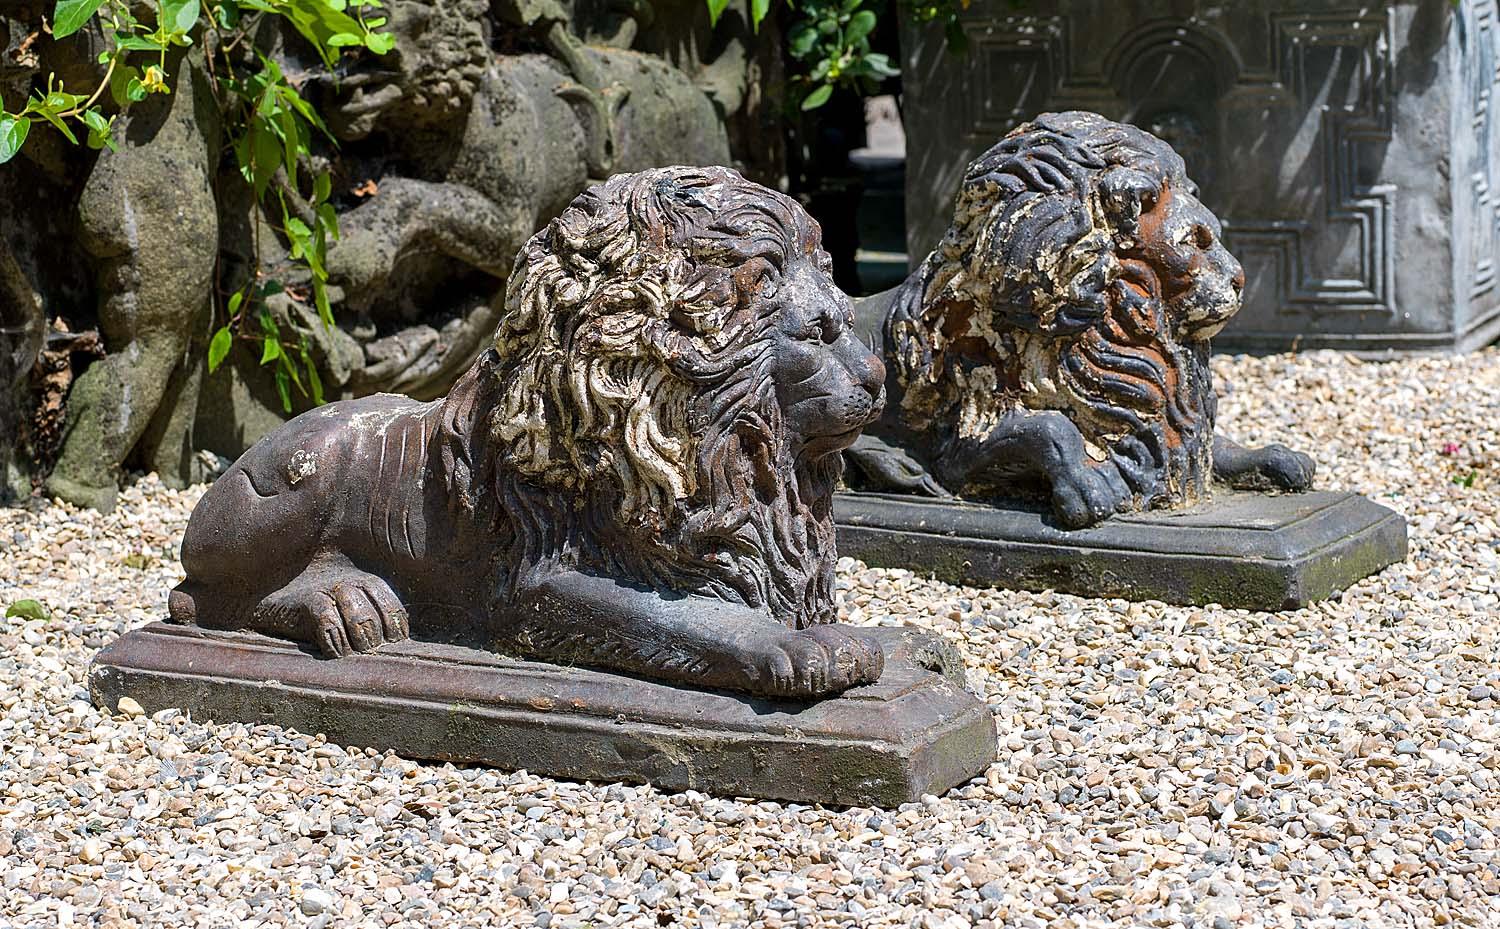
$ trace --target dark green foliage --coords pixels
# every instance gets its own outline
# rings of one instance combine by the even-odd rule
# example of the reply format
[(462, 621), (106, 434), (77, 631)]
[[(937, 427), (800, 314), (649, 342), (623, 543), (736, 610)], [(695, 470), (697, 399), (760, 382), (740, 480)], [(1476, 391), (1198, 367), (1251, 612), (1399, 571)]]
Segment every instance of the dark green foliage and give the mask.
[[(34, 122), (45, 122), (74, 144), (80, 144), (75, 128), (82, 126), (89, 147), (115, 149), (114, 116), (105, 116), (100, 100), (107, 89), (115, 105), (123, 110), (152, 94), (171, 94), (165, 60), (170, 47), (192, 45), (194, 33), (218, 32), (210, 63), (225, 111), (226, 143), (260, 204), (279, 214), (291, 257), (310, 272), (312, 297), (323, 325), (334, 325), (326, 287), (327, 242), (340, 236), (326, 171), (308, 178), (303, 170), (315, 132), (333, 143), (323, 121), (273, 60), (257, 54), (254, 69), (243, 69), (231, 53), (265, 15), (282, 18), (310, 43), (331, 72), (346, 49), (362, 48), (380, 56), (392, 50), (395, 37), (374, 31), (387, 24), (383, 16), (369, 15), (383, 5), (377, 0), (206, 0), (156, 0), (153, 21), (138, 21), (128, 0), (58, 0), (53, 14), (53, 39), (65, 39), (97, 16), (113, 47), (98, 58), (108, 69), (89, 96), (67, 92), (54, 74), (19, 113), (0, 113), (0, 164), (19, 153)], [(316, 403), (323, 402), (321, 383), (310, 361), (306, 334), (285, 338), (262, 304), (262, 298), (282, 288), (254, 281), (225, 299), (227, 322), (216, 330), (209, 347), (209, 371), (217, 370), (227, 356), (236, 336), (262, 342), (262, 364), (276, 364), (275, 378), (285, 409), (290, 412), (292, 385)]]

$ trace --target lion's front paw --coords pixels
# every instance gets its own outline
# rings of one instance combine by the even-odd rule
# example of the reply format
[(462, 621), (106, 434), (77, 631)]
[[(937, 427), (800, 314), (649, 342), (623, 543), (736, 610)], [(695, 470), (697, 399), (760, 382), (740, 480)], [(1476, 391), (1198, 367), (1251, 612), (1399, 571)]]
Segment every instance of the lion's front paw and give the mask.
[(266, 599), (257, 612), (264, 625), (291, 632), (300, 640), (315, 644), (327, 657), (344, 657), (356, 652), (369, 652), (388, 642), (404, 640), (409, 636), (408, 613), (386, 582), (375, 576), (352, 570), (330, 576), (316, 574), (300, 578)]
[(846, 462), (864, 478), (864, 489), (877, 492), (885, 491), (941, 498), (952, 497), (922, 465), (905, 452), (871, 436), (862, 436), (844, 453)]
[(1068, 468), (1053, 475), (1052, 490), (1052, 505), (1055, 516), (1064, 527), (1074, 529), (1091, 526), (1116, 513), (1130, 508), (1134, 500), (1132, 489), (1114, 462), (1105, 462), (1097, 465), (1081, 465)]
[(1299, 492), (1308, 490), (1312, 485), (1316, 469), (1315, 463), (1311, 457), (1280, 444), (1273, 444), (1247, 452), (1252, 468), (1231, 478), (1229, 484), (1237, 489), (1258, 490), (1276, 490)]
[(837, 626), (819, 625), (782, 637), (777, 646), (758, 658), (752, 672), (757, 679), (748, 689), (766, 696), (794, 699), (810, 699), (842, 691), (856, 685), (875, 682), (883, 671), (884, 653), (878, 644)]

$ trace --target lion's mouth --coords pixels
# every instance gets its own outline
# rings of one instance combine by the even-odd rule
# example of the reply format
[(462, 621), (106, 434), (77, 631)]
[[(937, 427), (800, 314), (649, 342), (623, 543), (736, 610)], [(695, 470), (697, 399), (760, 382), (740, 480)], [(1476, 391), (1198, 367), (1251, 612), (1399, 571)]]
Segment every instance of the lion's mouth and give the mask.
[(853, 445), (867, 424), (863, 424), (839, 433), (811, 437), (804, 443), (803, 450), (804, 456), (808, 458), (816, 458), (843, 451)]

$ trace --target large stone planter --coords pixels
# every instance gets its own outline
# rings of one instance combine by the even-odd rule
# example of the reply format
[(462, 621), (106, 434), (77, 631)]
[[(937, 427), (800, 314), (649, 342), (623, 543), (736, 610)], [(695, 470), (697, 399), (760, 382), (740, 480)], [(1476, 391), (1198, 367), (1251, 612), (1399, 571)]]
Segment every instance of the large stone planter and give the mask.
[(1500, 202), (1493, 171), (1500, 162), (1493, 98), (1500, 75), (1500, 33), (1495, 0), (1360, 4), (1342, 0), (1247, 0), (1209, 5), (1186, 0), (1032, 0), (1019, 13), (1006, 3), (972, 3), (964, 24), (971, 46), (963, 56), (946, 52), (940, 32), (905, 27), (908, 246), (914, 264), (933, 247), (950, 221), (953, 192), (967, 162), (1020, 122), (1046, 110), (1088, 109), (1153, 130), (1182, 152), (1249, 278), (1244, 310), (1214, 342), (1220, 349), (1259, 350), (1324, 347), (1369, 350), (1471, 350), (1500, 335), (1500, 283), (1496, 277)]

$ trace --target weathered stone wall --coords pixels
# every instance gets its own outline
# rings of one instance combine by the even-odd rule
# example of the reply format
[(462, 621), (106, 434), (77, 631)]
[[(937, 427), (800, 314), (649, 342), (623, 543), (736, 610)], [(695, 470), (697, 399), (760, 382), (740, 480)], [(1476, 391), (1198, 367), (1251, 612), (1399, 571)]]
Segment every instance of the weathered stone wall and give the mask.
[[(14, 498), (45, 475), (51, 492), (79, 504), (109, 508), (121, 467), (157, 470), (170, 484), (202, 479), (206, 462), (199, 450), (234, 457), (287, 416), (255, 339), (237, 340), (221, 370), (206, 373), (208, 337), (226, 321), (226, 295), (274, 281), (263, 302), (283, 331), (305, 331), (327, 399), (398, 391), (423, 399), (439, 396), (490, 341), (516, 249), (594, 179), (665, 164), (742, 164), (756, 177), (780, 173), (779, 145), (766, 144), (779, 49), (772, 29), (752, 37), (746, 0), (736, 0), (713, 30), (701, 0), (632, 4), (585, 0), (564, 4), (481, 0), (397, 0), (387, 5), (397, 50), (381, 59), (352, 59), (338, 83), (311, 76), (301, 91), (322, 111), (340, 144), (315, 146), (314, 164), (330, 169), (343, 236), (328, 249), (329, 292), (337, 327), (318, 323), (306, 268), (289, 259), (277, 209), (259, 206), (222, 148), (223, 137), (197, 43), (168, 62), (175, 93), (137, 104), (121, 115), (118, 153), (69, 146), (43, 127), (34, 130), (20, 156), (0, 169), (0, 476)], [(61, 74), (70, 89), (96, 85), (102, 34), (93, 26), (53, 43), (43, 22), (52, 5), (0, 2), (0, 95), (12, 113), (49, 73)], [(255, 42), (264, 54), (301, 68), (297, 41), (266, 23)], [(311, 403), (296, 395), (294, 413)]]
[(953, 192), (966, 163), (1017, 124), (1045, 110), (1087, 109), (1150, 129), (1181, 151), (1249, 277), (1244, 310), (1214, 343), (1230, 349), (1341, 348), (1373, 350), (1468, 349), (1500, 334), (1500, 286), (1496, 269), (1500, 207), (1496, 174), (1500, 150), (1493, 99), (1500, 80), (1500, 29), (1494, 0), (1360, 4), (1342, 0), (1249, 0), (1212, 4), (1184, 0), (1034, 0), (1019, 12), (1002, 3), (972, 3), (965, 24), (971, 49), (961, 57), (944, 51), (941, 35), (906, 27), (904, 114), (908, 124), (908, 246), (915, 263), (936, 243), (949, 222)]

